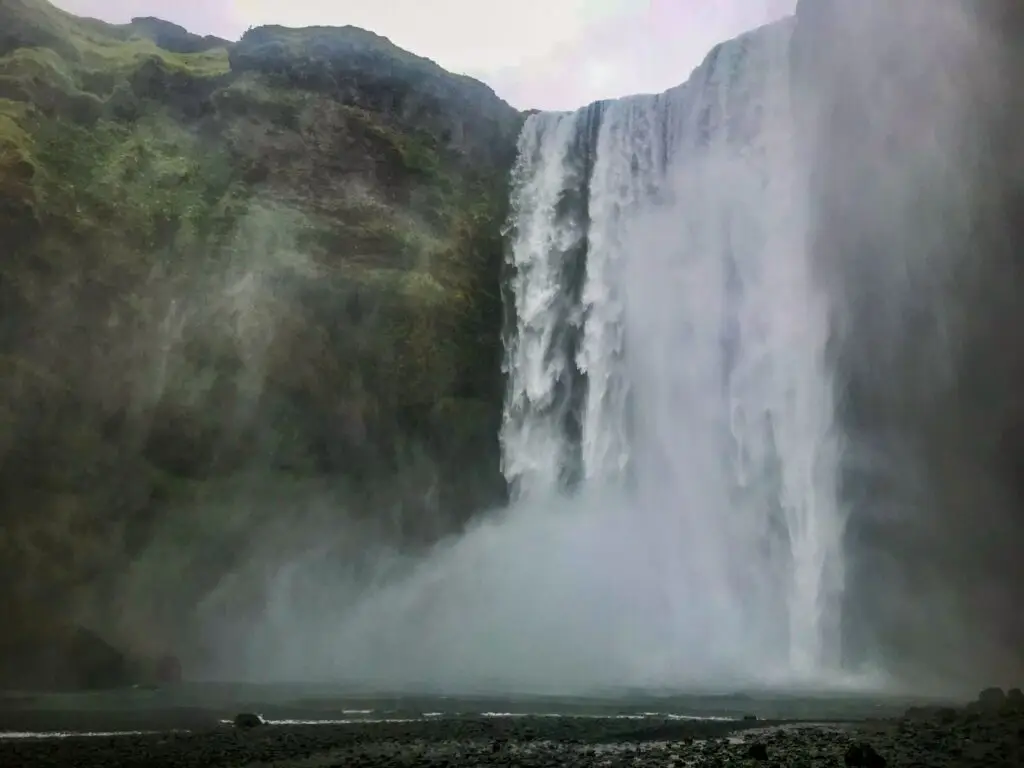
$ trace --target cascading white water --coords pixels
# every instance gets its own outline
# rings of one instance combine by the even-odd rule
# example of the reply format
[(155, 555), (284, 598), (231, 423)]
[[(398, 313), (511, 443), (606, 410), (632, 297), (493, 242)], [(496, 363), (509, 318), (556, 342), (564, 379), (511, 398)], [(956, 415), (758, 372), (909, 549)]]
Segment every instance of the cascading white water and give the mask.
[(513, 490), (513, 504), (377, 584), (330, 592), (339, 607), (298, 605), (295, 595), (324, 593), (315, 571), (298, 575), (267, 611), (268, 621), (248, 640), (249, 669), (272, 657), (277, 678), (358, 680), (369, 685), (465, 691), (584, 692), (608, 686), (730, 689), (742, 685), (838, 684), (833, 674), (843, 518), (837, 503), (831, 384), (825, 364), (826, 308), (811, 282), (804, 238), (802, 177), (790, 130), (787, 50), (793, 22), (786, 20), (719, 46), (685, 84), (664, 94), (600, 103), (571, 114), (531, 115), (521, 135), (512, 196), (511, 322), (507, 340), (508, 395), (502, 433), (504, 471)]
[[(514, 244), (518, 335), (507, 364), (513, 385), (503, 445), (511, 479), (551, 489), (568, 436), (548, 398), (572, 360), (552, 354), (549, 341), (568, 317), (580, 339), (576, 364), (587, 380), (580, 438), (584, 485), (615, 485), (630, 477), (628, 514), (649, 542), (650, 556), (671, 593), (665, 601), (677, 639), (685, 643), (710, 643), (720, 648), (719, 661), (733, 664), (753, 632), (786, 675), (813, 676), (837, 662), (835, 628), (843, 520), (836, 489), (837, 439), (832, 428), (832, 385), (824, 362), (828, 308), (810, 280), (797, 153), (790, 140), (788, 52), (790, 22), (765, 27), (719, 47), (686, 85), (659, 96), (634, 97), (604, 104), (587, 193), (588, 227), (567, 232), (554, 191), (578, 185), (579, 166), (564, 161), (582, 114), (534, 116), (524, 130), (517, 191), (519, 236)], [(586, 270), (580, 305), (586, 319), (580, 330), (574, 313), (552, 299), (572, 295), (572, 288), (556, 283), (568, 239), (587, 239)]]
[(550, 493), (557, 488), (571, 449), (563, 424), (567, 409), (571, 409), (572, 350), (567, 343), (580, 323), (579, 311), (572, 300), (568, 261), (585, 236), (586, 222), (558, 211), (564, 198), (587, 183), (578, 156), (577, 139), (585, 130), (585, 111), (569, 114), (540, 114), (533, 117), (529, 129), (521, 135), (511, 206), (517, 216), (514, 256), (513, 292), (517, 324), (509, 345), (506, 366), (509, 382), (503, 433), (505, 437), (504, 473), (518, 492)]

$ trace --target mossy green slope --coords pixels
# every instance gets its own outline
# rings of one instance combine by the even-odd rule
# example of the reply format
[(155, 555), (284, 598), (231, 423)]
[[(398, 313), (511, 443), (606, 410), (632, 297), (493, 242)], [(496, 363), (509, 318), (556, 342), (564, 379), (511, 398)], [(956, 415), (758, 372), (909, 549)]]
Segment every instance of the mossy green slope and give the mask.
[[(501, 493), (496, 441), (501, 399), (499, 279), (507, 176), (522, 117), (480, 83), (447, 72), (363, 30), (258, 28), (235, 43), (197, 36), (154, 18), (113, 25), (71, 16), (40, 0), (0, 0), (0, 302), (5, 309), (0, 331), (0, 505), (4, 513), (3, 564), (12, 610), (44, 599), (73, 612), (132, 562), (136, 570), (168, 526), (197, 531), (182, 556), (176, 589), (194, 596), (217, 581), (226, 563), (198, 567), (195, 554), (215, 546), (243, 553), (257, 527), (288, 513), (303, 530), (302, 503), (286, 512), (253, 502), (241, 535), (236, 518), (219, 527), (216, 510), (202, 502), (214, 489), (231, 488), (232, 499), (247, 493), (242, 477), (260, 477), (261, 487), (329, 488), (341, 515), (375, 517), (386, 507), (390, 524), (430, 537)], [(440, 516), (420, 504), (429, 489)]]

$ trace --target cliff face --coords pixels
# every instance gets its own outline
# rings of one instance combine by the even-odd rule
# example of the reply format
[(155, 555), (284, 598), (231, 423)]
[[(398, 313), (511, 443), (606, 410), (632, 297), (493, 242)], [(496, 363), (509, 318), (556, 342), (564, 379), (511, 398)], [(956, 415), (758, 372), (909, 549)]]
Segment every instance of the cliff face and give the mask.
[(812, 247), (822, 283), (835, 298), (833, 346), (842, 395), (842, 427), (851, 438), (845, 462), (845, 495), (850, 504), (847, 651), (852, 661), (888, 658), (894, 667), (920, 679), (1009, 680), (1020, 674), (1024, 569), (1019, 553), (1024, 509), (1024, 348), (1014, 338), (1022, 316), (1024, 220), (1024, 93), (1017, 85), (1024, 70), (1024, 5), (1000, 0), (927, 4), (874, 0), (800, 0), (793, 69), (805, 98), (797, 121), (812, 152)]
[(402, 540), (431, 538), (503, 494), (496, 443), (501, 407), (499, 278), (507, 178), (522, 117), (479, 82), (453, 75), (359, 28), (251, 29), (237, 44), (197, 36), (154, 18), (117, 26), (71, 16), (40, 0), (4, 0), (0, 7), (0, 305), (0, 502), (4, 613), (31, 624), (43, 603), (58, 616), (102, 623), (120, 615), (119, 638), (161, 653), (190, 605), (272, 528), (276, 547), (303, 547), (345, 518), (367, 519)]

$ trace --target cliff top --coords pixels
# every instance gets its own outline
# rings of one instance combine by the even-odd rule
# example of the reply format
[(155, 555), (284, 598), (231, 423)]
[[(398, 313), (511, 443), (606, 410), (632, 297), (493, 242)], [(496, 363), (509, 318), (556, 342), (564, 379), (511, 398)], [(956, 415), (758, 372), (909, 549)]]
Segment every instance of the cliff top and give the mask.
[(85, 70), (119, 68), (142, 59), (155, 57), (169, 64), (208, 74), (228, 72), (228, 50), (234, 51), (251, 67), (256, 59), (266, 59), (264, 67), (298, 61), (326, 63), (366, 68), (371, 65), (389, 68), (394, 75), (419, 78), (434, 78), (504, 105), (507, 111), (515, 111), (498, 98), (490, 87), (467, 76), (450, 73), (431, 60), (403, 50), (381, 35), (353, 26), (336, 27), (316, 26), (301, 28), (268, 25), (249, 28), (237, 43), (210, 35), (197, 35), (176, 24), (154, 17), (135, 17), (127, 24), (116, 24), (72, 15), (43, 0), (6, 0), (0, 9), (0, 56), (6, 56), (19, 49), (44, 48)]
[[(518, 112), (495, 95), (487, 85), (465, 76), (449, 73), (430, 60), (402, 50), (380, 35), (353, 26), (293, 28), (269, 26), (250, 28), (236, 44), (216, 37), (192, 34), (180, 26), (152, 17), (140, 17), (121, 25), (71, 15), (42, 0), (6, 0), (0, 7), (0, 166), (20, 165), (27, 153), (22, 121), (26, 108), (72, 117), (75, 122), (91, 123), (102, 111), (119, 84), (138, 75), (139, 70), (157, 70), (167, 76), (200, 80), (232, 75), (237, 79), (247, 74), (262, 76), (268, 84), (319, 92), (344, 103), (354, 102), (358, 91), (372, 111), (389, 112), (404, 122), (432, 132), (473, 161), (491, 165), (495, 131), (506, 141), (518, 125)], [(465, 126), (451, 124), (456, 115)]]
[[(6, 0), (0, 8), (0, 56), (5, 56), (20, 49), (43, 48), (83, 69), (119, 68), (139, 58), (155, 56), (180, 64), (190, 63), (200, 69), (227, 69), (226, 41), (218, 38), (195, 35), (176, 25), (153, 18), (135, 18), (130, 24), (119, 25), (72, 15), (43, 0)], [(208, 55), (185, 60), (176, 56), (201, 53)]]
[(464, 75), (449, 72), (432, 60), (415, 54), (398, 47), (388, 38), (367, 30), (349, 25), (341, 27), (317, 26), (294, 28), (277, 25), (265, 25), (251, 28), (243, 34), (236, 47), (254, 55), (262, 55), (268, 58), (282, 57), (324, 61), (371, 62), (386, 63), (404, 74), (425, 77), (438, 77), (494, 98), (498, 98), (492, 89), (484, 83)]

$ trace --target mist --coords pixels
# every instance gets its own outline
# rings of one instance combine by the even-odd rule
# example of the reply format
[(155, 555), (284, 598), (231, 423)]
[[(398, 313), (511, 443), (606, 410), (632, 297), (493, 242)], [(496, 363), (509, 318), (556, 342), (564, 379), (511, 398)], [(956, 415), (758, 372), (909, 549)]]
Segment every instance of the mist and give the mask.
[(1020, 395), (1024, 360), (1010, 336), (1021, 314), (1019, 194), (1021, 179), (1021, 96), (1013, 82), (1022, 62), (1009, 41), (1019, 32), (1020, 15), (1009, 3), (834, 3), (806, 1), (800, 4), (795, 63), (805, 101), (797, 119), (811, 156), (810, 235), (817, 277), (831, 299), (831, 362), (839, 382), (837, 419), (847, 439), (841, 485), (851, 513), (844, 546), (848, 567), (844, 613), (844, 653), (849, 661), (873, 657), (916, 686), (1001, 684), (1021, 680), (1021, 574)]

